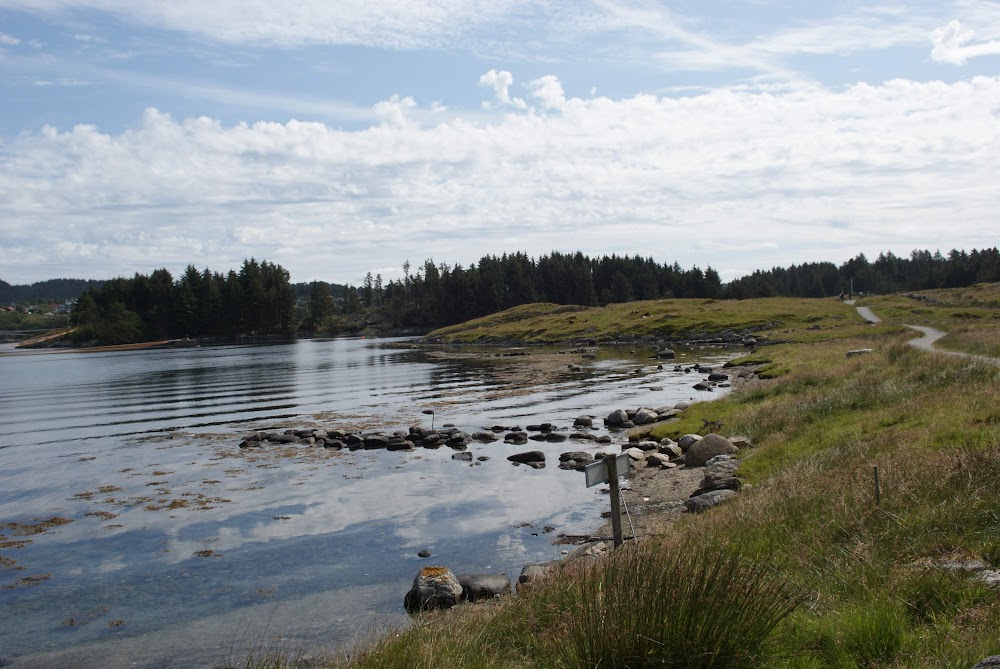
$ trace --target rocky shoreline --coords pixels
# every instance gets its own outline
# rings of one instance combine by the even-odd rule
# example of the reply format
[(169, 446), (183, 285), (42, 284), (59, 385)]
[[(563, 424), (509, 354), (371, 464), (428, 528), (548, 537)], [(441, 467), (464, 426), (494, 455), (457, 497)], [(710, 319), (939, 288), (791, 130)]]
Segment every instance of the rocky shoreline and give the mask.
[[(634, 536), (654, 535), (681, 513), (698, 513), (735, 497), (745, 487), (738, 477), (738, 461), (734, 456), (742, 449), (750, 447), (749, 441), (736, 435), (729, 438), (714, 433), (685, 435), (677, 441), (647, 439), (648, 428), (681, 416), (690, 405), (682, 401), (671, 406), (613, 410), (603, 417), (580, 415), (569, 426), (549, 422), (526, 425), (493, 425), (467, 431), (450, 424), (434, 427), (412, 426), (404, 430), (359, 430), (328, 427), (291, 428), (244, 434), (237, 447), (242, 451), (291, 446), (335, 451), (378, 450), (411, 452), (420, 449), (450, 448), (451, 458), (475, 467), (491, 459), (487, 454), (474, 457), (469, 445), (502, 442), (509, 445), (527, 445), (530, 440), (548, 446), (565, 443), (579, 444), (578, 449), (560, 452), (557, 465), (561, 469), (583, 471), (586, 466), (608, 456), (627, 453), (631, 466), (623, 497), (633, 514)], [(420, 570), (403, 602), (408, 612), (453, 606), (461, 602), (502, 596), (515, 591), (508, 576), (493, 574), (454, 574), (447, 566), (429, 565)], [(523, 566), (517, 584), (525, 585), (572, 561), (598, 558), (612, 549), (607, 526), (586, 537), (558, 535), (557, 543), (583, 543), (557, 561)], [(755, 380), (754, 370), (742, 368), (732, 376), (716, 368), (698, 363), (673, 368), (704, 377), (691, 387), (701, 391)], [(506, 456), (511, 465), (540, 469), (548, 465), (552, 454), (542, 450), (526, 450)], [(705, 428), (718, 430), (722, 426), (706, 423)], [(420, 557), (431, 558), (429, 551), (421, 551)]]

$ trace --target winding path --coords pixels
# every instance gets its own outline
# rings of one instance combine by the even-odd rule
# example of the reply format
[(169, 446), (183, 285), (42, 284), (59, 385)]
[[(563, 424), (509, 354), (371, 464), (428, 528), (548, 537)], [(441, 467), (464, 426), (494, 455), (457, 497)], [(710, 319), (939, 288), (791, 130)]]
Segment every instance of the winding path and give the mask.
[[(934, 343), (946, 336), (946, 333), (931, 327), (903, 324), (906, 327), (920, 332), (922, 336), (916, 339), (909, 340), (909, 345), (924, 351), (938, 353), (946, 355), (962, 357), (977, 361), (1000, 366), (1000, 358), (978, 355), (955, 351), (944, 350), (936, 347)], [(860, 316), (866, 321), (872, 324), (880, 323), (881, 319), (871, 311), (869, 307), (860, 306), (856, 308)], [(848, 303), (853, 305), (853, 300)]]

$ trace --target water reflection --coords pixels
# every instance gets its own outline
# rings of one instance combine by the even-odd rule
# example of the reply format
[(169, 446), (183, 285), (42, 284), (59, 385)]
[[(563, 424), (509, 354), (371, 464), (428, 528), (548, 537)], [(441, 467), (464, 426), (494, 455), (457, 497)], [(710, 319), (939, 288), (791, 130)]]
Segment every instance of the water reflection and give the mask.
[[(241, 452), (236, 435), (246, 430), (311, 425), (400, 428), (429, 422), (421, 410), (434, 407), (437, 426), (449, 421), (470, 432), (491, 425), (553, 421), (568, 428), (579, 413), (605, 414), (613, 408), (668, 405), (693, 396), (693, 377), (650, 365), (645, 352), (606, 355), (577, 370), (557, 364), (539, 378), (523, 378), (511, 360), (451, 357), (392, 347), (402, 342), (342, 339), (277, 345), (90, 354), (67, 353), (0, 357), (0, 407), (6, 427), (0, 437), (0, 524), (59, 516), (74, 521), (33, 536), (22, 548), (0, 550), (0, 588), (26, 576), (46, 576), (35, 584), (0, 591), (1, 654), (60, 665), (64, 648), (85, 666), (157, 666), (164, 657), (174, 657), (174, 666), (197, 665), (230, 647), (249, 626), (270, 622), (272, 631), (309, 647), (323, 641), (341, 647), (367, 625), (404, 621), (400, 598), (421, 561), (415, 552), (428, 547), (436, 562), (462, 570), (516, 574), (524, 563), (552, 559), (560, 553), (541, 528), (550, 525), (572, 534), (596, 527), (606, 499), (583, 487), (580, 473), (559, 470), (552, 464), (561, 450), (598, 450), (592, 442), (530, 445), (549, 454), (550, 466), (539, 471), (510, 465), (505, 456), (524, 449), (499, 442), (470, 446), (473, 455), (490, 459), (477, 465), (451, 459), (452, 450), (339, 452), (295, 446)], [(722, 351), (687, 353), (689, 359), (712, 363), (726, 356)]]

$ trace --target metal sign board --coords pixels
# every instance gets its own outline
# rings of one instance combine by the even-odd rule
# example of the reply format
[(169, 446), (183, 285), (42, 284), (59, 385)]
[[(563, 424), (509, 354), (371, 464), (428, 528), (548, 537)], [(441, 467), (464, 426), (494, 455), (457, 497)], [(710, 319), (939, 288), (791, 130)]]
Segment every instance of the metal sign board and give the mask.
[[(584, 470), (586, 479), (586, 487), (590, 487), (609, 482), (607, 458), (593, 462), (585, 466)], [(628, 454), (622, 452), (616, 458), (617, 475), (622, 476), (628, 473), (630, 465), (630, 460)]]

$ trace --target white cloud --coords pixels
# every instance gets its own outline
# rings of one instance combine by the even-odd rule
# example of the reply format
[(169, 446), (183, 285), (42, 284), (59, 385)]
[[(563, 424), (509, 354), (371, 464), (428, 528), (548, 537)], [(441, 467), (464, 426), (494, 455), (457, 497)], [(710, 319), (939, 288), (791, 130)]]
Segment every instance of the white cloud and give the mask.
[(545, 109), (562, 109), (566, 103), (565, 93), (557, 77), (553, 75), (546, 75), (528, 83), (528, 87), (532, 96), (540, 102)]
[(561, 106), (558, 114), (498, 114), (483, 122), (470, 115), (431, 125), (421, 123), (421, 107), (409, 98), (394, 97), (376, 107), (382, 121), (355, 132), (303, 121), (226, 125), (209, 118), (178, 119), (151, 109), (134, 128), (112, 135), (83, 124), (67, 130), (48, 128), (7, 140), (0, 156), (0, 237), (6, 252), (3, 280), (18, 282), (67, 275), (98, 277), (165, 266), (179, 272), (188, 263), (225, 270), (252, 255), (282, 263), (296, 280), (320, 279), (358, 283), (369, 269), (431, 259), (467, 264), (487, 253), (522, 250), (535, 255), (558, 249), (593, 253), (641, 253), (665, 261), (728, 268), (731, 273), (810, 260), (843, 260), (856, 254), (944, 247), (970, 248), (995, 244), (996, 174), (1000, 172), (1000, 78), (983, 77), (952, 83), (897, 80), (834, 91), (821, 87), (720, 89), (683, 97), (566, 98), (556, 78), (540, 77), (531, 86), (541, 103)]
[(0, 32), (0, 45), (16, 46), (21, 43), (20, 39), (5, 33)]
[(947, 25), (933, 31), (930, 36), (933, 44), (931, 55), (935, 61), (958, 65), (964, 65), (969, 59), (989, 55), (1000, 55), (1000, 41), (993, 40), (985, 42), (971, 43), (975, 37), (975, 33), (971, 30), (963, 31), (959, 20), (952, 20)]
[[(498, 71), (492, 69), (480, 77), (479, 82), (479, 86), (491, 88), (494, 92), (495, 100), (499, 105), (510, 105), (521, 109), (526, 108), (526, 104), (521, 98), (510, 98), (509, 89), (513, 82), (513, 77), (509, 71)], [(483, 105), (487, 109), (491, 107), (491, 103), (485, 101)]]
[(0, 0), (0, 7), (47, 14), (70, 13), (79, 10), (95, 10), (109, 13), (125, 21), (197, 34), (211, 39), (232, 43), (287, 45), (314, 44), (351, 44), (403, 49), (447, 45), (459, 35), (476, 26), (504, 16), (528, 4), (528, 0), (409, 0), (402, 2), (391, 0), (301, 0), (291, 3), (280, 3), (269, 0), (215, 0), (209, 3), (198, 0), (132, 0), (126, 3), (115, 0)]

